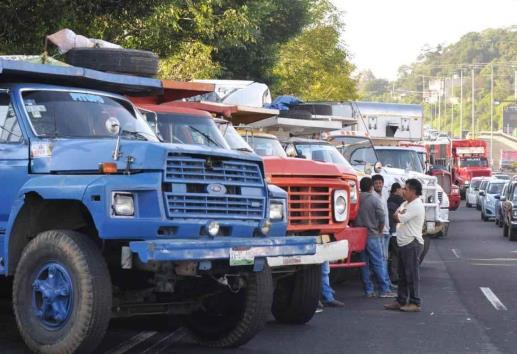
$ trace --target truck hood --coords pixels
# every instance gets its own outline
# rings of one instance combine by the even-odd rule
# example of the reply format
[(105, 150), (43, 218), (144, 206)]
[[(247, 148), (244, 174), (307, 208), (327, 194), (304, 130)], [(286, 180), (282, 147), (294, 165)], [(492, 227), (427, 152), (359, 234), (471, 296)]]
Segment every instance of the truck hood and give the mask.
[(203, 146), (183, 144), (174, 144), (143, 141), (121, 140), (120, 149), (121, 155), (118, 160), (114, 161), (112, 156), (116, 143), (115, 139), (58, 139), (42, 141), (31, 142), (31, 173), (57, 173), (61, 172), (84, 173), (93, 173), (99, 170), (99, 163), (106, 162), (115, 162), (117, 166), (119, 171), (124, 171), (127, 167), (127, 162), (129, 155), (134, 160), (130, 165), (131, 170), (163, 170), (168, 152), (221, 157), (245, 161), (255, 161), (260, 163), (261, 159), (257, 156), (243, 154), (229, 150), (217, 148), (210, 148)]
[(491, 170), (489, 167), (464, 167), (466, 168), (461, 168), (463, 169), (469, 174), (471, 178), (473, 177), (490, 176), (492, 171)]
[(298, 158), (288, 158), (272, 156), (263, 157), (265, 171), (268, 176), (310, 176), (333, 177), (339, 177), (343, 174), (336, 165)]

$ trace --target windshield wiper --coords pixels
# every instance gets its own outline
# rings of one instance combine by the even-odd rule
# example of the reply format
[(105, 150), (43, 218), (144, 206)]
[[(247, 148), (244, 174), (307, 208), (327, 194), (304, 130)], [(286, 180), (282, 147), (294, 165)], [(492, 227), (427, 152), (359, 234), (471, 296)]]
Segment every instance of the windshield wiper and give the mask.
[(134, 137), (137, 140), (142, 140), (146, 141), (149, 140), (145, 137), (146, 133), (142, 132), (134, 131), (122, 130), (121, 133), (124, 134)]
[(222, 148), (224, 148), (225, 147), (221, 145), (211, 137), (207, 134), (192, 126), (189, 127), (189, 128), (200, 134), (204, 137), (210, 142), (216, 146)]
[(252, 152), (254, 151), (246, 147), (238, 147), (240, 148), (235, 148), (232, 150), (241, 151), (248, 152)]

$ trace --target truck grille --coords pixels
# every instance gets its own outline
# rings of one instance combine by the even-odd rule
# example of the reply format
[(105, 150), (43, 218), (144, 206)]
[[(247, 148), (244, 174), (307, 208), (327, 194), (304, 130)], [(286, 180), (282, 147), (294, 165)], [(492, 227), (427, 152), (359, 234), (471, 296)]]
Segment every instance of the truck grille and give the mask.
[(438, 195), (438, 200), (440, 205), (442, 204), (443, 196), (443, 192), (439, 192), (437, 193)]
[(289, 204), (289, 224), (291, 225), (330, 224), (332, 220), (331, 199), (331, 195), (330, 188), (326, 187), (306, 186), (280, 186), (288, 192)]
[(233, 218), (262, 219), (264, 211), (264, 198), (251, 198), (240, 196), (212, 196), (204, 194), (187, 194), (165, 193), (168, 207), (169, 216), (180, 217), (186, 217)]
[(264, 184), (262, 175), (258, 164), (250, 162), (233, 160), (226, 160), (218, 158), (206, 157), (191, 157), (179, 154), (169, 153), (167, 159), (165, 181), (184, 182), (191, 183), (191, 182), (228, 183), (235, 185), (242, 185), (263, 186)]
[[(266, 204), (265, 186), (259, 163), (208, 156), (191, 156), (180, 154), (169, 153), (166, 161), (164, 181), (164, 193), (168, 217), (209, 218), (215, 218), (259, 220), (265, 218)], [(218, 187), (218, 192), (212, 191), (213, 186)]]

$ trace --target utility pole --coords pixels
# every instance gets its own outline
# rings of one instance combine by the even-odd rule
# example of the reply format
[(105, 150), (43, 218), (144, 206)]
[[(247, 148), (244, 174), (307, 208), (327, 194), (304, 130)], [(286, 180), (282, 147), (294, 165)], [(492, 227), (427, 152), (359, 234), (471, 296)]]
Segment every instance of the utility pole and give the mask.
[(450, 99), (451, 103), (451, 137), (454, 138), (454, 131), (455, 133), (454, 126), (454, 101), (453, 103), (454, 95), (454, 73), (451, 77), (451, 95)]
[(491, 168), (493, 165), (493, 130), (494, 100), (494, 72), (493, 63), (491, 63), (491, 73), (490, 86), (491, 90), (490, 113), (490, 162)]
[(463, 70), (461, 67), (460, 74), (460, 139), (464, 138), (463, 137)]
[(441, 87), (440, 90), (438, 97), (438, 131), (442, 130), (441, 129)]
[(474, 137), (475, 135), (475, 85), (474, 72), (474, 68), (471, 69), (471, 73), (472, 89), (471, 87), (472, 95), (472, 100), (471, 98), (472, 103), (471, 126), (471, 136)]

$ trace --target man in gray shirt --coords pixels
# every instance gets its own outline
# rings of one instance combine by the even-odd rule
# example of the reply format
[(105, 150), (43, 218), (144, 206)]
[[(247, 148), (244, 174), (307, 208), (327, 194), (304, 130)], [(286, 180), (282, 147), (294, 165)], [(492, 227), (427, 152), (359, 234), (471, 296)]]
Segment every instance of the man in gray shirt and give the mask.
[(372, 194), (373, 188), (372, 178), (364, 177), (360, 183), (361, 194), (360, 195), (360, 206), (358, 216), (355, 222), (356, 226), (365, 227), (368, 229), (368, 236), (366, 248), (361, 254), (362, 260), (367, 264), (360, 269), (366, 297), (375, 297), (374, 285), (370, 277), (370, 267), (376, 277), (379, 287), (380, 297), (397, 297), (391, 290), (387, 274), (387, 265), (383, 256), (383, 232), (385, 220), (385, 215), (384, 208), (380, 200)]

